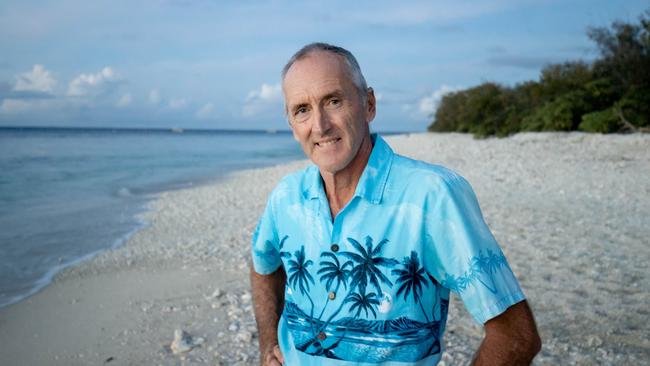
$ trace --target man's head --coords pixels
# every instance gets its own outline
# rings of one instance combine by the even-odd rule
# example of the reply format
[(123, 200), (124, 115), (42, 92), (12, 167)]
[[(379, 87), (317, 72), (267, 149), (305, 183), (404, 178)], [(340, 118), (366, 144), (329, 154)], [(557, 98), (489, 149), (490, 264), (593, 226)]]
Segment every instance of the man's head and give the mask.
[(355, 58), (350, 52), (342, 48), (321, 43), (315, 43), (306, 46), (295, 54), (283, 69), (282, 82), (287, 116), (296, 140), (300, 142), (305, 153), (323, 172), (336, 173), (347, 167), (357, 155), (362, 144), (369, 143), (369, 124), (375, 117), (375, 99), (372, 89), (368, 88)]

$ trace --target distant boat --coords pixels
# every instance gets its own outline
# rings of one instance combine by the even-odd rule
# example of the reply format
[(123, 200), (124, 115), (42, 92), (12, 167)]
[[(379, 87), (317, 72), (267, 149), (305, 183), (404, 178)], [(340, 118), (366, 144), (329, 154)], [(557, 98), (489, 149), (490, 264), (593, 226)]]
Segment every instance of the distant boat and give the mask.
[(266, 132), (268, 134), (276, 134), (277, 132), (277, 130), (275, 129), (267, 129)]
[(184, 129), (175, 127), (170, 130), (174, 133), (183, 133), (184, 131)]

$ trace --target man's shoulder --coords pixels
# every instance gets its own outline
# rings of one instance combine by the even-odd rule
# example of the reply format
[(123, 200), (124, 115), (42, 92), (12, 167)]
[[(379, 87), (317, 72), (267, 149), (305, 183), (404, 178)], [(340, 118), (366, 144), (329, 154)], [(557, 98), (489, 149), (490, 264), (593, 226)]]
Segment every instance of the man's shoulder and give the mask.
[(410, 186), (415, 185), (425, 187), (429, 190), (440, 188), (446, 188), (454, 185), (467, 183), (462, 175), (447, 167), (411, 158), (397, 154), (394, 154), (393, 163), (391, 169), (391, 177), (394, 182), (404, 184)]

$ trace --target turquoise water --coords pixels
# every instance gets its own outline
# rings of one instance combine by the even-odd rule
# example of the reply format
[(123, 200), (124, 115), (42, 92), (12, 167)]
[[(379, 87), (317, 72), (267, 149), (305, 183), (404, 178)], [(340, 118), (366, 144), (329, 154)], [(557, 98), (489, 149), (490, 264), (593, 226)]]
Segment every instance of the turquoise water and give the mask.
[(0, 128), (0, 307), (19, 301), (47, 285), (56, 273), (67, 266), (88, 258), (100, 251), (119, 245), (142, 224), (135, 216), (144, 210), (144, 204), (161, 191), (192, 186), (214, 180), (234, 170), (272, 165), (305, 157), (289, 132), (269, 133), (252, 131), (184, 131), (180, 133), (168, 130), (64, 129), (48, 128)]

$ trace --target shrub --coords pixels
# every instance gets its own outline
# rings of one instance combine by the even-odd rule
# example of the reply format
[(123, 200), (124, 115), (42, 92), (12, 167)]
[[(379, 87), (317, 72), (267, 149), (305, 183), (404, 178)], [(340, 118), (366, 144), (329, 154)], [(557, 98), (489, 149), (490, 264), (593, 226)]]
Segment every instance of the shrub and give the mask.
[(620, 121), (615, 112), (614, 107), (611, 107), (604, 110), (588, 113), (583, 115), (579, 126), (579, 130), (587, 132), (602, 133), (610, 133), (617, 132), (621, 127)]
[(589, 106), (585, 101), (586, 94), (581, 91), (567, 93), (552, 101), (546, 103), (541, 107), (536, 109), (533, 113), (522, 120), (522, 129), (525, 131), (566, 131), (575, 130), (579, 124), (581, 115), (587, 110)]

